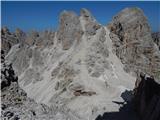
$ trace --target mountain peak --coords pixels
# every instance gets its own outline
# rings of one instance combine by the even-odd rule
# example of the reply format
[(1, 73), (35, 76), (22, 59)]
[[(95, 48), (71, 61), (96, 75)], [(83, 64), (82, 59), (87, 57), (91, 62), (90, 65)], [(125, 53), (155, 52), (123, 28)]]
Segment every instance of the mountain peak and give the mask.
[(80, 12), (80, 16), (82, 16), (85, 20), (90, 21), (96, 21), (94, 17), (93, 16), (90, 11), (85, 8), (82, 8)]
[(57, 37), (59, 42), (63, 44), (62, 45), (63, 50), (67, 50), (71, 47), (74, 42), (75, 41), (80, 39), (82, 35), (82, 30), (79, 18), (79, 16), (77, 16), (75, 12), (69, 11), (63, 11), (60, 16), (60, 21), (59, 28), (57, 33)]

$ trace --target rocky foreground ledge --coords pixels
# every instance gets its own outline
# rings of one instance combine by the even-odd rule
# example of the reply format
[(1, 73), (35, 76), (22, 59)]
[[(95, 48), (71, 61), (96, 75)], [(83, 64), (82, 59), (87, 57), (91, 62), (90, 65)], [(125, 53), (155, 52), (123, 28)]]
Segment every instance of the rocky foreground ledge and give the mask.
[(2, 61), (1, 78), (1, 93), (2, 104), (1, 119), (7, 119), (16, 120), (20, 119), (25, 120), (33, 119), (38, 120), (119, 120), (159, 120), (160, 114), (159, 100), (160, 62), (160, 52), (158, 48), (157, 40), (152, 40), (151, 31), (147, 19), (141, 9), (137, 8), (126, 8), (113, 17), (113, 19), (107, 27), (98, 23), (88, 10), (82, 9), (79, 17), (75, 12), (69, 11), (64, 11), (60, 14), (59, 27), (57, 31), (50, 31), (25, 33), (18, 28), (13, 34), (6, 28), (1, 29), (2, 40), (1, 63)]
[(136, 83), (137, 83), (135, 88), (134, 90), (135, 94), (134, 98), (135, 108), (141, 119), (142, 120), (159, 120), (160, 118), (160, 84), (159, 84), (156, 82), (155, 82), (154, 78), (143, 74), (140, 74), (139, 78), (138, 78)]

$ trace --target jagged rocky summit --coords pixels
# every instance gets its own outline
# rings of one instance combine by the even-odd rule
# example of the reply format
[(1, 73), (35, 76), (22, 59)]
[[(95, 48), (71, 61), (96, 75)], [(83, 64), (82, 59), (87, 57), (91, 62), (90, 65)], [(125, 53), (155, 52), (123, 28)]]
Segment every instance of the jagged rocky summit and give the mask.
[(115, 17), (114, 15), (113, 20), (108, 26), (110, 30), (111, 31), (110, 36), (113, 42), (116, 54), (121, 60), (124, 65), (125, 65), (125, 69), (127, 72), (132, 71), (133, 71), (137, 74), (138, 73), (143, 72), (150, 75), (155, 77), (156, 81), (159, 82), (160, 76), (160, 53), (157, 46), (152, 38), (151, 32), (147, 19), (144, 14), (142, 10), (138, 8), (127, 8), (118, 13)]
[[(106, 27), (98, 23), (88, 10), (82, 9), (79, 16), (75, 13), (71, 11), (64, 11), (60, 14), (59, 27), (57, 31), (45, 31), (40, 33), (35, 31), (29, 33), (25, 33), (18, 29), (18, 32), (12, 33), (11, 34), (7, 28), (2, 29), (2, 41), (2, 50), (5, 54), (3, 57), (7, 63), (11, 63), (15, 73), (18, 77), (18, 85), (26, 92), (28, 97), (35, 100), (35, 103), (42, 103), (52, 108), (57, 112), (51, 119), (55, 119), (58, 113), (62, 115), (64, 112), (64, 118), (60, 117), (60, 119), (79, 120), (93, 120), (100, 114), (106, 112), (119, 111), (120, 106), (112, 102), (114, 101), (124, 102), (127, 98), (127, 101), (131, 101), (132, 96), (127, 96), (124, 101), (121, 94), (129, 90), (133, 90), (135, 86), (136, 76), (130, 73), (132, 72), (139, 76), (139, 73), (142, 72), (154, 76), (158, 82), (159, 58), (159, 51), (157, 45), (153, 42), (149, 25), (146, 18), (141, 10), (137, 8), (128, 8), (123, 10), (114, 17), (112, 22)], [(11, 36), (16, 42), (9, 41)], [(132, 120), (137, 120), (136, 116), (132, 116)]]

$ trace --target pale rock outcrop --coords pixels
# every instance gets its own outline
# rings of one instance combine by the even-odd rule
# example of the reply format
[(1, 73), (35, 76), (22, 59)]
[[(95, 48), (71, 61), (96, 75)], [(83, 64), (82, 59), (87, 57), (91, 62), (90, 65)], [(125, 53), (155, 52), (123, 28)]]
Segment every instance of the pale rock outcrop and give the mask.
[(79, 42), (81, 38), (83, 33), (82, 30), (80, 23), (79, 18), (76, 14), (76, 13), (69, 11), (63, 11), (60, 16), (60, 24), (59, 29), (57, 33), (57, 37), (58, 39), (62, 44), (62, 46), (63, 50), (67, 50), (72, 46), (74, 42)]
[(91, 21), (95, 20), (91, 13), (86, 9), (84, 8), (82, 8), (80, 12), (80, 15), (86, 19), (84, 20)]
[(30, 47), (34, 46), (39, 48), (43, 48), (48, 47), (54, 44), (54, 40), (55, 32), (47, 30), (42, 32), (33, 31), (27, 34), (27, 36), (24, 42), (24, 44)]
[(89, 74), (91, 74), (91, 76), (96, 77), (98, 77), (104, 73), (105, 69), (109, 69), (109, 64), (107, 60), (108, 55), (109, 57), (109, 52), (107, 46), (106, 39), (105, 37), (106, 33), (104, 28), (102, 28), (98, 39), (93, 42), (92, 42), (91, 46), (87, 49), (87, 53), (85, 61), (86, 61), (87, 67)]
[(55, 32), (51, 32), (53, 31), (46, 30), (46, 31), (39, 33), (40, 35), (38, 39), (36, 40), (35, 45), (39, 47), (39, 48), (43, 48), (51, 46), (54, 44), (54, 40)]
[(31, 31), (33, 32), (29, 33), (25, 41), (25, 45), (26, 44), (29, 46), (33, 46), (37, 40), (39, 36), (39, 33), (36, 31)]
[(18, 27), (15, 31), (15, 34), (17, 38), (19, 41), (18, 43), (22, 44), (20, 45), (23, 46), (26, 36), (25, 32), (24, 32), (20, 29)]
[(85, 32), (89, 35), (95, 35), (97, 30), (100, 29), (101, 25), (97, 23), (95, 19), (87, 9), (83, 8), (82, 10), (81, 8), (81, 15), (84, 19), (86, 21), (85, 28), (86, 31)]

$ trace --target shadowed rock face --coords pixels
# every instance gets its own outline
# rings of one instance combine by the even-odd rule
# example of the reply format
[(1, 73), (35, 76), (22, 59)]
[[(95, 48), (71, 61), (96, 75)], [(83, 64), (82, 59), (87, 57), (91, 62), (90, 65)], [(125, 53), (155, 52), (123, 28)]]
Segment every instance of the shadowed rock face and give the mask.
[[(1, 90), (2, 90), (7, 87), (11, 85), (12, 82), (18, 82), (18, 77), (16, 76), (11, 64), (9, 64), (9, 65), (5, 63), (5, 58), (3, 57), (4, 58), (1, 57), (1, 64), (2, 62), (1, 67)], [(5, 56), (4, 55), (4, 51), (3, 53), (1, 49), (1, 56)]]
[(160, 51), (160, 32), (155, 32), (157, 33), (152, 33), (152, 37), (154, 41), (157, 45), (159, 48)]
[(134, 93), (135, 95), (134, 100), (135, 104), (135, 108), (138, 113), (141, 117), (142, 120), (159, 120), (160, 118), (160, 84), (159, 84), (156, 82), (155, 82), (154, 78), (143, 74), (141, 74), (140, 77), (137, 78), (136, 84), (136, 88), (134, 89), (135, 93)]
[(148, 74), (155, 76), (156, 79), (159, 79), (160, 75), (159, 76), (160, 62), (160, 52), (159, 52), (157, 47), (153, 41), (151, 34), (151, 32), (147, 19), (144, 14), (142, 10), (138, 8), (127, 8), (118, 13), (115, 17), (114, 15), (112, 22), (107, 26), (110, 28), (111, 34), (110, 32), (110, 37), (112, 40), (114, 44), (115, 51), (117, 55), (121, 60), (124, 65), (125, 63), (125, 70), (129, 72), (129, 71), (133, 71), (137, 73), (140, 71), (142, 71)]

